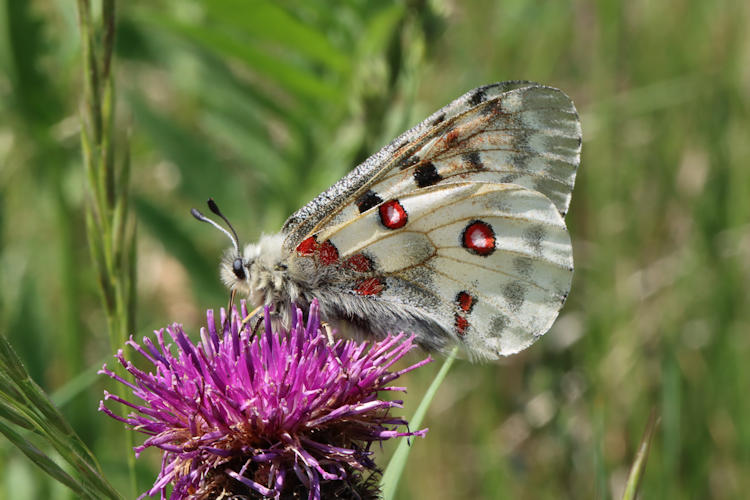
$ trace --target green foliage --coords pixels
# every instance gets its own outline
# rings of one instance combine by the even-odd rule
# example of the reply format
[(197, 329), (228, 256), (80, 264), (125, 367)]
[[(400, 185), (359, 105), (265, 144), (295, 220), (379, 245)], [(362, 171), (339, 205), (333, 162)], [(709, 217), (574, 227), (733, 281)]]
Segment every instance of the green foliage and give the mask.
[[(387, 466), (384, 472), (381, 481), (381, 490), (383, 500), (392, 500), (396, 493), (401, 476), (406, 465), (411, 448), (410, 440), (401, 439)], [(458, 353), (458, 347), (454, 347), (444, 361), (439, 371), (426, 391), (419, 405), (411, 418), (408, 419), (409, 424), (415, 429), (421, 428), (425, 416), (433, 400), (439, 389), (449, 372), (455, 360)]]
[(625, 490), (623, 494), (623, 500), (634, 500), (637, 498), (638, 490), (640, 486), (645, 469), (650, 448), (656, 428), (658, 424), (658, 419), (655, 412), (652, 412), (642, 439), (627, 481), (625, 485)]
[[(204, 308), (224, 306), (227, 297), (216, 275), (218, 257), (228, 243), (221, 235), (189, 217), (188, 210), (213, 196), (237, 228), (244, 243), (277, 228), (291, 213), (396, 134), (466, 90), (495, 80), (530, 79), (565, 89), (579, 106), (584, 130), (583, 160), (568, 219), (576, 257), (575, 282), (562, 316), (551, 332), (528, 352), (493, 365), (454, 364), (424, 420), (430, 435), (415, 442), (396, 498), (621, 498), (652, 406), (661, 417), (639, 488), (646, 498), (743, 498), (750, 487), (750, 381), (750, 302), (750, 168), (748, 73), (750, 8), (743, 2), (686, 0), (665, 2), (398, 1), (320, 1), (163, 0), (119, 3), (113, 74), (118, 89), (113, 127), (119, 140), (129, 134), (131, 203), (138, 226), (137, 336), (176, 320), (195, 331)], [(41, 388), (64, 393), (62, 412), (120, 491), (128, 491), (122, 429), (94, 413), (105, 383), (86, 374), (111, 354), (97, 280), (86, 240), (85, 195), (78, 118), (83, 95), (81, 48), (75, 12), (70, 2), (0, 0), (0, 328)], [(0, 446), (0, 472), (29, 468), (21, 490), (10, 471), (0, 473), (0, 498), (64, 498), (7, 442)], [(406, 414), (417, 406), (432, 378), (416, 372), (407, 382)], [(28, 454), (45, 457), (55, 452), (16, 428), (6, 427)], [(140, 491), (151, 482), (159, 457), (147, 456), (138, 469)]]
[[(80, 498), (91, 499), (117, 499), (122, 498), (105, 479), (95, 458), (38, 386), (29, 376), (19, 359), (5, 338), (0, 337), (0, 393), (2, 401), (0, 405), (0, 432), (35, 464), (52, 477), (68, 487)], [(32, 433), (48, 446), (52, 447), (67, 464), (75, 476), (73, 477), (60, 466), (46, 453), (35, 446), (33, 439), (29, 439), (28, 433)]]

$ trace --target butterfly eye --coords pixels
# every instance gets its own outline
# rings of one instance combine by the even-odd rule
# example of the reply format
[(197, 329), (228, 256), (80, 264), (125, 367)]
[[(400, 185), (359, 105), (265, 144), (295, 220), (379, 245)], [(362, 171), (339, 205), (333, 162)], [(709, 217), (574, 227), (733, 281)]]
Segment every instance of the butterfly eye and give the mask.
[(238, 279), (243, 280), (246, 278), (246, 275), (242, 258), (236, 258), (233, 262), (233, 272)]

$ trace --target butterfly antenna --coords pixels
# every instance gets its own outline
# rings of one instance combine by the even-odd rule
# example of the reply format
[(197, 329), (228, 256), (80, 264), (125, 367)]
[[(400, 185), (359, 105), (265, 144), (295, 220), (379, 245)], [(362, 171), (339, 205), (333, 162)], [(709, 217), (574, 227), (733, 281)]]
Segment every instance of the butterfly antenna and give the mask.
[(223, 214), (220, 210), (218, 206), (213, 199), (214, 198), (209, 198), (207, 202), (208, 207), (213, 213), (221, 218), (227, 225), (234, 236), (233, 240), (237, 249), (239, 249), (239, 239), (237, 234), (234, 228), (229, 221)]
[(200, 221), (208, 223), (218, 229), (226, 235), (232, 242), (235, 249), (239, 256), (239, 245), (237, 236), (232, 227), (232, 233), (231, 233), (217, 223), (211, 219), (202, 214), (201, 212), (194, 208), (192, 208), (191, 213), (193, 217)]

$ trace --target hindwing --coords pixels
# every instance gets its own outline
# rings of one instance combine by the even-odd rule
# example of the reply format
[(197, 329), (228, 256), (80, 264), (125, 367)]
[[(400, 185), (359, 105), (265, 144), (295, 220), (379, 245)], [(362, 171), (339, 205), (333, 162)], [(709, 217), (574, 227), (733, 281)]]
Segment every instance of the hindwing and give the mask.
[[(528, 346), (551, 326), (569, 291), (572, 272), (572, 255), (570, 241), (562, 218), (553, 203), (540, 193), (512, 184), (465, 181), (424, 188), (393, 200), (394, 212), (390, 214), (379, 205), (335, 227), (325, 229), (307, 241), (317, 249), (308, 253), (308, 245), (300, 245), (297, 259), (314, 258), (320, 268), (337, 269), (326, 274), (326, 295), (333, 293), (348, 305), (348, 312), (356, 317), (357, 301), (377, 303), (392, 311), (401, 311), (402, 315), (380, 315), (377, 308), (371, 308), (355, 321), (371, 321), (384, 331), (402, 330), (407, 322), (426, 346), (442, 348), (457, 343), (461, 343), (472, 358), (493, 358), (514, 353)], [(408, 317), (418, 315), (423, 321), (409, 323)]]

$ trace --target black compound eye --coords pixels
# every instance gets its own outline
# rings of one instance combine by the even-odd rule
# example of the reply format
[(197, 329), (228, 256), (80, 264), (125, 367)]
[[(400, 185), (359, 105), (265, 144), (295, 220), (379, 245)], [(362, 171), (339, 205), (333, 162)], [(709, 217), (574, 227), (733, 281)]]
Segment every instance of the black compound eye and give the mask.
[(233, 262), (233, 272), (238, 279), (243, 280), (246, 278), (246, 275), (242, 258), (236, 258)]

